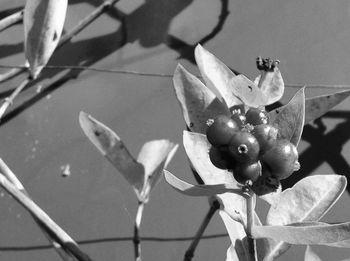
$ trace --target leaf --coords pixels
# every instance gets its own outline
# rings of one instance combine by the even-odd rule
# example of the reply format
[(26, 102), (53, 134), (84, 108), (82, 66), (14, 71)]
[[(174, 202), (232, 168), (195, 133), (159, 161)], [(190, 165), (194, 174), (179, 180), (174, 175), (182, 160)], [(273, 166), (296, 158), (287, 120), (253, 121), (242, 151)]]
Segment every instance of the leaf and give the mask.
[(231, 79), (230, 83), (230, 87), (235, 95), (241, 99), (244, 104), (250, 107), (256, 107), (263, 106), (267, 104), (268, 104), (268, 99), (258, 86), (243, 75), (239, 75)]
[(274, 125), (279, 129), (279, 133), (280, 137), (290, 140), (296, 147), (300, 140), (304, 124), (305, 110), (305, 99), (304, 88), (301, 88), (294, 96), (286, 105), (269, 112), (270, 123)]
[(207, 127), (206, 123), (208, 119), (213, 118), (220, 114), (231, 115), (226, 105), (219, 100), (200, 80), (186, 70), (180, 65), (178, 65), (174, 73), (173, 79), (176, 95), (179, 102), (180, 103), (185, 121), (188, 127), (193, 131), (201, 133), (205, 133)]
[(305, 104), (305, 124), (306, 124), (320, 117), (327, 112), (347, 98), (350, 94), (350, 90), (345, 90), (347, 91), (338, 92), (333, 94), (314, 97), (306, 99)]
[[(194, 168), (206, 185), (229, 184), (237, 183), (233, 177), (232, 173), (227, 170), (218, 169), (212, 164), (210, 159), (208, 153), (210, 146), (211, 146), (207, 140), (205, 135), (186, 131), (184, 131), (183, 137), (183, 141), (186, 152), (189, 159)], [(230, 216), (236, 220), (239, 220), (245, 217), (246, 209), (246, 203), (244, 198), (238, 195), (231, 193), (221, 194), (216, 196), (222, 203), (224, 210), (228, 212)]]
[(24, 10), (24, 38), (25, 56), (30, 66), (31, 76), (35, 79), (47, 63), (55, 49), (59, 41), (63, 29), (67, 7), (67, 0), (27, 0)]
[(144, 201), (148, 198), (151, 190), (158, 182), (161, 176), (163, 168), (167, 168), (166, 167), (177, 150), (178, 146), (171, 142), (167, 140), (154, 140), (148, 142), (144, 144), (139, 153), (137, 161), (144, 166), (144, 173), (145, 184), (140, 195)]
[(243, 227), (242, 224), (232, 219), (225, 211), (221, 210), (220, 209), (219, 213), (224, 223), (229, 235), (232, 244), (231, 245), (227, 251), (227, 254), (226, 261), (249, 261), (249, 258), (247, 242), (246, 240), (247, 236)]
[(299, 223), (281, 226), (256, 226), (252, 227), (252, 234), (253, 238), (270, 238), (272, 239), (286, 242), (290, 244), (313, 245), (327, 245), (331, 243), (334, 243), (347, 240), (350, 240), (350, 221), (345, 223), (335, 224), (326, 224), (312, 225), (306, 224), (305, 226), (301, 223)]
[(242, 104), (242, 101), (238, 98), (236, 96), (230, 88), (231, 86), (231, 81), (236, 75), (223, 63), (216, 57), (200, 45), (198, 44), (195, 49), (195, 59), (201, 74), (205, 82), (207, 87), (219, 98), (221, 102), (226, 103), (229, 108), (233, 106)]
[[(337, 175), (316, 175), (303, 178), (291, 188), (286, 190), (279, 194), (270, 208), (266, 218), (266, 223), (269, 225), (282, 225), (305, 221), (315, 221), (319, 220), (324, 216), (340, 197), (346, 187), (347, 181), (345, 177)], [(267, 255), (267, 260), (273, 260), (273, 258), (277, 257), (287, 250), (290, 246), (283, 242), (272, 240), (270, 250)]]
[(322, 259), (312, 250), (310, 246), (307, 246), (306, 249), (304, 259), (304, 261), (322, 261)]
[(341, 196), (345, 189), (347, 184), (347, 180), (344, 176), (336, 175), (315, 175), (306, 177), (301, 180), (291, 188), (286, 190), (279, 194), (278, 200), (272, 205), (267, 215), (266, 222), (271, 225), (282, 225), (304, 221), (316, 221), (322, 218)]
[(85, 134), (95, 146), (113, 165), (124, 177), (128, 181), (131, 186), (135, 187), (138, 191), (142, 190), (144, 183), (144, 166), (136, 161), (133, 157), (129, 152), (122, 141), (115, 132), (100, 122), (95, 119), (90, 115), (84, 112), (80, 112), (79, 119), (80, 125), (83, 130)]
[(261, 90), (265, 97), (267, 97), (267, 101), (265, 105), (271, 104), (280, 100), (284, 94), (284, 90), (285, 88), (283, 79), (279, 69), (276, 66), (273, 72), (266, 71), (268, 72), (262, 71), (262, 73), (259, 77), (258, 76), (254, 82)]
[(229, 184), (207, 185), (193, 185), (181, 180), (168, 171), (164, 169), (164, 173), (166, 181), (175, 189), (181, 193), (186, 195), (193, 196), (206, 196), (208, 197), (229, 192), (231, 193), (235, 193), (239, 195), (243, 196), (242, 189), (235, 184)]

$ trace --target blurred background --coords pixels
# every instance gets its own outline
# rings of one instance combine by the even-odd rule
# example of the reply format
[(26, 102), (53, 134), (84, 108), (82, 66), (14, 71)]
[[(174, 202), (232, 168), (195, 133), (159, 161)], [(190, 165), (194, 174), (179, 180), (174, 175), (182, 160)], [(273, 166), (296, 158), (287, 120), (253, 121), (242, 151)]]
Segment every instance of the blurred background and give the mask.
[[(288, 88), (281, 102), (286, 103), (298, 89), (306, 84), (307, 97), (340, 91), (350, 87), (350, 1), (336, 1), (316, 0), (309, 1), (247, 0), (122, 0), (100, 17), (53, 55), (48, 65), (60, 67), (45, 69), (37, 81), (21, 94), (0, 123), (0, 156), (19, 177), (35, 201), (61, 226), (69, 233), (94, 260), (133, 260), (132, 229), (137, 203), (134, 193), (122, 176), (97, 151), (83, 133), (78, 122), (79, 111), (85, 111), (115, 130), (135, 157), (145, 141), (166, 138), (181, 145), (184, 125), (180, 108), (174, 94), (171, 75), (179, 62), (193, 74), (198, 74), (193, 55), (194, 47), (199, 42), (231, 68), (253, 79), (259, 74), (254, 62), (258, 55), (281, 60), (279, 66)], [(187, 197), (178, 193), (162, 180), (154, 190), (144, 212), (141, 236), (154, 238), (142, 243), (142, 260), (181, 260), (208, 208), (208, 199)], [(350, 98), (319, 120), (306, 126), (299, 149), (302, 168), (284, 183), (287, 188), (306, 175), (336, 173), (350, 177)], [(21, 260), (60, 260), (28, 213), (4, 191), (0, 189), (0, 259), (4, 261)], [(193, 260), (224, 260), (230, 242), (219, 215), (215, 215), (205, 233), (212, 237), (201, 240)], [(18, 66), (24, 63), (23, 44), (23, 24), (18, 24), (0, 34), (0, 65)], [(103, 2), (99, 0), (70, 0), (64, 30), (70, 29)], [(172, 173), (189, 182), (195, 183), (184, 150), (181, 146), (168, 167)], [(350, 221), (350, 189), (348, 189), (331, 211), (322, 220), (329, 222)], [(325, 260), (341, 260), (350, 257), (350, 250), (322, 246), (313, 248)], [(0, 4), (0, 19), (23, 8), (25, 0), (2, 0)], [(24, 78), (24, 74), (0, 84), (0, 97), (5, 99)], [(303, 260), (305, 246), (294, 246), (278, 260)], [(61, 66), (89, 66), (90, 70), (67, 69)], [(152, 76), (116, 72), (117, 70), (156, 74)], [(266, 206), (262, 205), (258, 210), (262, 215), (266, 214)], [(67, 178), (62, 175), (68, 167), (71, 173)], [(1, 68), (1, 74), (9, 69)]]

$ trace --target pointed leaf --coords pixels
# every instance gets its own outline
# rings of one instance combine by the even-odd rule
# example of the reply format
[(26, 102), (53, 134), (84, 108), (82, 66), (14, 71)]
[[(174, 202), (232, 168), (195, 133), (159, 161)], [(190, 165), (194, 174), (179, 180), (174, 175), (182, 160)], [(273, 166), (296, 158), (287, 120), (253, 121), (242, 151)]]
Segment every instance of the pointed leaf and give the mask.
[(271, 206), (266, 219), (267, 224), (276, 225), (282, 225), (304, 221), (316, 221), (323, 217), (339, 198), (346, 188), (347, 181), (344, 176), (336, 175), (315, 175), (306, 177), (301, 180), (291, 188), (286, 190), (279, 194), (278, 200)]
[(144, 198), (148, 198), (150, 192), (153, 187), (157, 184), (162, 173), (163, 168), (165, 168), (170, 161), (176, 151), (178, 146), (171, 142), (167, 140), (156, 140), (145, 143), (141, 149), (137, 161), (144, 166), (145, 175), (144, 176), (146, 181), (142, 192), (141, 193)]
[(252, 236), (255, 238), (269, 238), (286, 242), (290, 244), (314, 245), (316, 244), (321, 245), (325, 245), (342, 241), (350, 240), (350, 222), (337, 224), (313, 225), (293, 224), (281, 226), (256, 226), (252, 228)]
[(322, 259), (314, 252), (310, 246), (307, 246), (306, 249), (304, 259), (304, 261), (322, 261)]
[(306, 99), (305, 104), (305, 124), (320, 117), (327, 112), (347, 98), (350, 94), (350, 90), (345, 90), (347, 91), (338, 92), (333, 94), (314, 97)]
[(191, 196), (206, 196), (208, 197), (229, 192), (231, 193), (235, 193), (239, 195), (243, 196), (242, 189), (236, 184), (229, 184), (207, 185), (193, 185), (181, 180), (166, 170), (164, 170), (164, 173), (166, 181), (175, 189), (183, 194)]
[(95, 146), (113, 165), (124, 177), (129, 183), (139, 191), (143, 188), (144, 182), (144, 166), (136, 161), (126, 148), (122, 141), (117, 134), (105, 125), (95, 119), (90, 115), (84, 112), (80, 112), (79, 119), (80, 125), (86, 135)]
[(195, 59), (201, 74), (207, 86), (222, 102), (226, 103), (229, 108), (235, 105), (243, 104), (242, 102), (233, 92), (231, 88), (230, 82), (236, 75), (223, 63), (216, 57), (200, 45), (198, 44), (195, 49)]
[(226, 229), (228, 232), (232, 244), (230, 247), (227, 252), (227, 256), (226, 261), (236, 260), (239, 261), (249, 261), (249, 258), (247, 242), (246, 240), (247, 236), (245, 232), (244, 228), (242, 224), (232, 219), (225, 211), (221, 210), (220, 209), (219, 213), (225, 225)]
[(207, 120), (221, 114), (229, 115), (230, 113), (226, 105), (219, 100), (200, 80), (186, 70), (180, 65), (178, 65), (175, 71), (173, 78), (174, 86), (177, 98), (181, 106), (185, 121), (188, 127), (193, 131), (201, 133), (205, 133), (207, 126), (206, 124)]
[(268, 104), (268, 98), (257, 85), (247, 78), (247, 77), (243, 75), (239, 75), (231, 79), (230, 84), (230, 88), (235, 95), (241, 99), (244, 104), (250, 107), (256, 107), (263, 106), (267, 104)]
[(289, 103), (282, 107), (276, 109), (270, 112), (269, 111), (270, 122), (274, 125), (279, 129), (279, 136), (282, 138), (289, 139), (293, 144), (297, 146), (300, 140), (304, 124), (305, 110), (305, 99), (304, 88), (301, 88), (294, 96)]
[[(340, 197), (346, 187), (347, 182), (345, 177), (337, 175), (316, 175), (312, 176), (308, 176), (300, 181), (291, 188), (286, 190), (279, 194), (270, 208), (265, 222), (270, 225), (282, 225), (304, 221), (316, 221), (322, 218)], [(271, 240), (271, 248), (267, 255), (267, 261), (277, 257), (286, 251), (290, 247), (287, 243)]]
[(27, 0), (24, 10), (24, 38), (25, 54), (26, 58), (29, 63), (32, 77), (35, 79), (42, 69), (47, 63), (55, 49), (59, 41), (63, 29), (67, 7), (67, 0)]
[(271, 104), (280, 100), (282, 97), (284, 93), (284, 88), (285, 88), (283, 79), (279, 69), (276, 66), (273, 72), (269, 72), (262, 71), (262, 75), (256, 78), (254, 82), (261, 90), (264, 95), (268, 98), (266, 105)]
[[(184, 131), (183, 140), (185, 149), (188, 156), (194, 168), (204, 182), (204, 183), (208, 185), (227, 184), (232, 184), (237, 183), (233, 177), (232, 173), (227, 170), (218, 169), (212, 164), (210, 159), (208, 153), (210, 146), (211, 146), (207, 140), (205, 135)], [(221, 194), (216, 196), (222, 203), (224, 207), (224, 210), (228, 212), (231, 217), (239, 221), (242, 217), (244, 218), (246, 211), (246, 203), (244, 198), (238, 195), (230, 193)]]

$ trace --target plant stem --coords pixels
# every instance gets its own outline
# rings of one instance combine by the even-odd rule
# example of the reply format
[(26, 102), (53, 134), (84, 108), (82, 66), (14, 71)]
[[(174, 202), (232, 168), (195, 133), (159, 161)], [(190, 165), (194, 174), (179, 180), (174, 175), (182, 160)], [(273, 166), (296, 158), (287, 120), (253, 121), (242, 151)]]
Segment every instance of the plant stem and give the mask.
[(61, 228), (36, 204), (29, 197), (19, 190), (2, 174), (0, 174), (0, 185), (20, 203), (24, 207), (28, 210), (30, 214), (34, 216), (38, 221), (45, 229), (54, 240), (58, 242), (61, 246), (73, 255), (77, 260), (82, 261), (93, 261), (90, 257), (82, 251), (80, 249), (77, 243)]
[(137, 214), (136, 215), (134, 227), (134, 235), (133, 239), (134, 247), (135, 261), (141, 261), (141, 240), (139, 230), (140, 232), (140, 227), (142, 219), (142, 216), (144, 208), (145, 203), (141, 201), (139, 201), (138, 204)]
[[(68, 42), (75, 36), (106, 11), (117, 3), (120, 0), (106, 0), (92, 12), (87, 16), (84, 18), (72, 29), (69, 32), (62, 36), (56, 48), (56, 50), (57, 50)], [(17, 75), (22, 73), (28, 69), (27, 65), (22, 65), (22, 66), (18, 68), (14, 68), (5, 73), (1, 75), (0, 76), (0, 83), (10, 79)]]
[(1, 105), (0, 110), (0, 121), (8, 107), (12, 105), (13, 101), (16, 97), (28, 84), (31, 80), (32, 79), (28, 77), (15, 89), (9, 97), (5, 98), (4, 103)]
[(247, 209), (247, 220), (246, 229), (248, 246), (249, 258), (249, 260), (253, 261), (257, 261), (256, 245), (256, 241), (251, 237), (251, 233), (252, 227), (254, 224), (254, 217), (255, 213), (254, 208), (254, 197), (253, 195), (249, 193), (250, 194), (246, 197)]
[(200, 226), (191, 244), (187, 250), (184, 257), (184, 261), (191, 261), (194, 256), (194, 253), (197, 246), (203, 234), (211, 219), (215, 213), (220, 207), (220, 203), (216, 200), (211, 204), (210, 208)]
[(25, 11), (21, 10), (6, 17), (1, 20), (0, 21), (0, 32), (13, 25), (21, 21), (22, 21), (24, 12)]
[[(45, 236), (48, 240), (53, 246), (56, 251), (63, 261), (73, 261), (74, 257), (71, 253), (64, 250), (59, 243), (52, 238), (49, 233), (44, 226), (42, 226), (39, 220), (33, 215), (32, 216), (34, 220), (42, 231)], [(2, 159), (0, 157), (0, 172), (3, 173), (6, 178), (20, 191), (29, 197), (29, 195), (23, 185), (17, 177)]]

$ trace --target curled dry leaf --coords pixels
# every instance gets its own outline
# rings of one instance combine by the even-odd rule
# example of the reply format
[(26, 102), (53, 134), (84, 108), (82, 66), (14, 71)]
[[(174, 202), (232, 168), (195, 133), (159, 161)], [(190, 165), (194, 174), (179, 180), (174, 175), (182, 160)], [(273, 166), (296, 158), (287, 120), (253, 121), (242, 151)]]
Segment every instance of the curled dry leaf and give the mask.
[(236, 75), (222, 62), (216, 57), (200, 45), (197, 45), (195, 49), (195, 59), (198, 67), (207, 87), (219, 98), (221, 102), (225, 103), (229, 108), (235, 105), (242, 104), (242, 101), (232, 92), (231, 85), (231, 81)]
[(269, 112), (270, 122), (278, 128), (280, 137), (290, 140), (296, 147), (300, 140), (304, 124), (305, 110), (305, 97), (304, 88), (301, 88), (294, 96), (286, 105)]
[(174, 86), (177, 98), (181, 106), (186, 125), (193, 131), (204, 134), (207, 128), (206, 121), (209, 119), (221, 114), (229, 115), (230, 113), (227, 107), (215, 96), (213, 92), (206, 87), (200, 80), (186, 70), (180, 65), (178, 65), (175, 71), (173, 78)]
[[(184, 131), (183, 137), (183, 141), (185, 149), (190, 161), (194, 168), (206, 185), (228, 184), (232, 184), (237, 183), (233, 177), (232, 173), (227, 170), (218, 169), (212, 164), (210, 159), (208, 153), (210, 146), (205, 135), (201, 134)], [(216, 196), (222, 204), (224, 210), (228, 212), (231, 217), (238, 221), (245, 219), (246, 208), (246, 204), (245, 199), (241, 196), (231, 193), (225, 193)]]
[(24, 37), (25, 55), (30, 67), (30, 71), (33, 78), (36, 78), (42, 69), (47, 63), (55, 49), (59, 41), (63, 29), (67, 7), (67, 0), (27, 0), (24, 10)]
[(305, 124), (306, 124), (320, 117), (324, 114), (347, 98), (350, 94), (350, 90), (346, 90), (346, 91), (339, 92), (332, 94), (327, 95), (323, 95), (306, 99), (305, 102)]
[(350, 222), (343, 223), (337, 224), (310, 224), (310, 222), (304, 223), (297, 223), (281, 226), (256, 226), (252, 228), (252, 236), (255, 238), (270, 238), (272, 239), (286, 242), (290, 244), (311, 245), (327, 245), (343, 241), (350, 240)]
[(228, 184), (206, 185), (193, 185), (181, 180), (168, 171), (164, 169), (164, 173), (166, 181), (174, 188), (181, 193), (186, 195), (193, 196), (205, 196), (209, 197), (229, 192), (230, 193), (235, 193), (239, 195), (243, 196), (242, 189), (235, 183)]
[(84, 112), (80, 112), (79, 119), (80, 125), (86, 135), (95, 146), (113, 165), (124, 177), (129, 183), (132, 186), (138, 191), (142, 190), (144, 183), (144, 166), (138, 162), (134, 158), (129, 152), (117, 134), (105, 125), (95, 119), (90, 115)]

